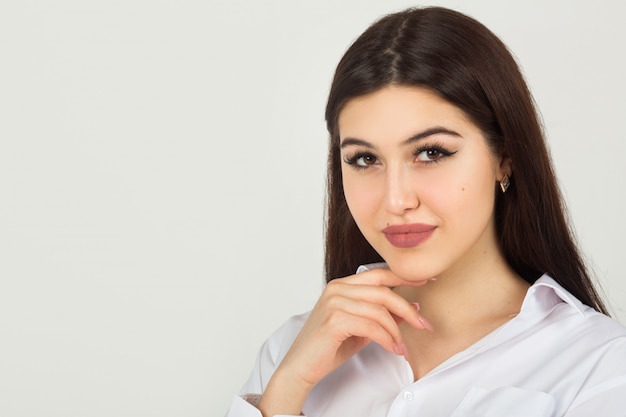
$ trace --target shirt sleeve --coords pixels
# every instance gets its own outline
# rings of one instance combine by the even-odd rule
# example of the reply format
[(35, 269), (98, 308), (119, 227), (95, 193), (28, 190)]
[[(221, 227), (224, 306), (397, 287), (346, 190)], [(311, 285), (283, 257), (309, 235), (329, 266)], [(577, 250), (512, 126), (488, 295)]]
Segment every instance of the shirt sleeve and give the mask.
[(234, 397), (232, 401), (228, 412), (225, 417), (262, 417), (261, 413), (252, 402), (246, 400), (245, 396), (238, 396), (240, 395)]
[[(263, 392), (275, 370), (282, 360), (309, 314), (293, 317), (273, 334), (262, 346), (259, 352), (252, 371), (247, 381), (238, 394), (233, 399), (226, 417), (263, 417), (257, 407), (257, 405)], [(293, 417), (285, 415), (275, 417)]]
[[(226, 417), (262, 417), (261, 413), (256, 407), (256, 405), (260, 399), (260, 395), (239, 395), (234, 397), (229, 411)], [(276, 415), (273, 417), (301, 417), (305, 415), (301, 414), (297, 416), (287, 415)]]

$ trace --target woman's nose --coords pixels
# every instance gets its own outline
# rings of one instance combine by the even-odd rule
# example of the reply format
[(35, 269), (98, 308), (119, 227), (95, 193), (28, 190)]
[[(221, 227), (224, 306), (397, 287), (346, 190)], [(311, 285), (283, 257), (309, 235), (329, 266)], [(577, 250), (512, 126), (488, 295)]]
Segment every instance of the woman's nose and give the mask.
[(397, 215), (401, 215), (418, 207), (419, 202), (416, 184), (415, 180), (412, 176), (409, 167), (402, 165), (387, 170), (385, 197), (384, 205), (388, 212)]

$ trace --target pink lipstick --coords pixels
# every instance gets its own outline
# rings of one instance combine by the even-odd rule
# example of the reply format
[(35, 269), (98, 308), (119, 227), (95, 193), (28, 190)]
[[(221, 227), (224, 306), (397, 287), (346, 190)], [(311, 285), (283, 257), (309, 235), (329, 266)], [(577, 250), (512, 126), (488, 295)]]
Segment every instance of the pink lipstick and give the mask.
[(430, 237), (436, 228), (436, 226), (425, 224), (416, 223), (414, 224), (393, 225), (385, 228), (382, 231), (389, 242), (394, 246), (400, 248), (410, 248), (418, 246)]

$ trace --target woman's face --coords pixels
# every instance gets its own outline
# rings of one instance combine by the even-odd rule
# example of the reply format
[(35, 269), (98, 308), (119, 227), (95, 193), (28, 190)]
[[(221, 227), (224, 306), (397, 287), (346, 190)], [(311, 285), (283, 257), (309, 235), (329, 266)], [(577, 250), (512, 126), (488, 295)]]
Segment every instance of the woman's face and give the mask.
[(351, 213), (364, 236), (397, 275), (410, 280), (421, 280), (463, 271), (498, 251), (494, 222), (494, 207), (496, 184), (508, 171), (508, 165), (491, 152), (482, 133), (466, 116), (463, 111), (426, 89), (406, 86), (390, 86), (348, 102), (339, 115), (339, 127), (343, 182), (346, 199)]

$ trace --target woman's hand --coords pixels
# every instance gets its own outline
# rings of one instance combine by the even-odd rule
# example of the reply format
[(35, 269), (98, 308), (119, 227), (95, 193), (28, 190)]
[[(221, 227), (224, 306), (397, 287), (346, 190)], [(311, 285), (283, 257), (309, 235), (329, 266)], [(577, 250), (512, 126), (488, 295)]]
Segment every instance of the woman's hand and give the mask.
[(402, 320), (419, 330), (429, 328), (428, 323), (419, 316), (417, 307), (392, 291), (391, 287), (406, 285), (415, 286), (424, 285), (427, 281), (412, 282), (403, 280), (386, 269), (375, 269), (363, 273), (331, 281), (326, 287), (292, 346), (272, 377), (259, 404), (259, 409), (267, 417), (277, 414), (299, 414), (304, 401), (315, 384), (372, 341), (377, 343), (390, 352), (400, 355), (407, 354), (398, 325)]

